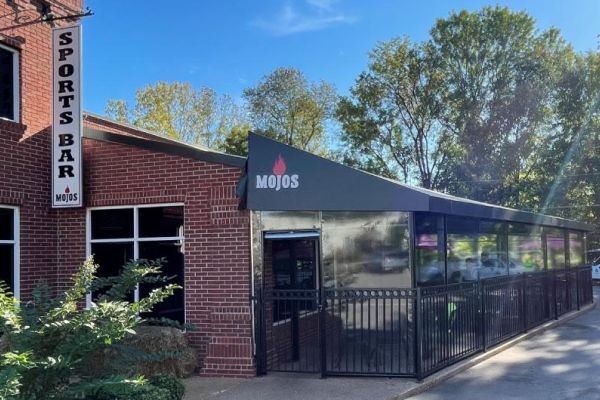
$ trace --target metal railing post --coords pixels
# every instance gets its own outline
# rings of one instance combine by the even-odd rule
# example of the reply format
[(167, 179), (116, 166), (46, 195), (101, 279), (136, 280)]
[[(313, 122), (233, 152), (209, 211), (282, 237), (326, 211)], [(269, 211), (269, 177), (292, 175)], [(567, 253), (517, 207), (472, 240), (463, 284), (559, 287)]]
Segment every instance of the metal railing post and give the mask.
[(554, 316), (555, 320), (558, 320), (558, 305), (557, 286), (557, 276), (556, 269), (552, 269), (553, 275), (553, 280), (554, 300)]
[(321, 378), (325, 378), (327, 376), (326, 353), (326, 340), (327, 336), (326, 323), (326, 311), (327, 301), (324, 288), (318, 294), (319, 298), (318, 307), (319, 314), (320, 336), (319, 340), (320, 342), (320, 360)]
[(421, 381), (423, 378), (423, 333), (422, 318), (423, 320), (422, 311), (421, 288), (417, 286), (416, 293), (416, 305), (415, 309), (416, 331), (416, 335), (415, 368), (416, 372), (417, 380)]
[(577, 309), (578, 311), (581, 309), (580, 298), (580, 281), (579, 277), (580, 273), (580, 269), (578, 268), (575, 269), (576, 287), (576, 293)]
[(483, 351), (486, 352), (487, 350), (487, 345), (486, 322), (486, 301), (483, 281), (478, 281), (480, 294), (481, 316), (481, 334)]
[(523, 274), (521, 280), (521, 284), (522, 304), (523, 326), (523, 332), (527, 332), (528, 328), (528, 315), (527, 310), (528, 312), (527, 304), (528, 306), (527, 297), (527, 274)]

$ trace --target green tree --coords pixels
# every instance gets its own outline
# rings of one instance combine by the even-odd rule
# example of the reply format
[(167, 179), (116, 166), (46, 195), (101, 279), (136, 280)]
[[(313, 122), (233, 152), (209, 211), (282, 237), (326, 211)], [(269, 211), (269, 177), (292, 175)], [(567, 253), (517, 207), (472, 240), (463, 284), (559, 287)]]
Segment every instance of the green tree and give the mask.
[(457, 152), (448, 129), (440, 122), (445, 111), (444, 96), (444, 77), (437, 59), (431, 56), (431, 45), (412, 44), (408, 39), (394, 39), (379, 44), (370, 53), (368, 70), (360, 74), (351, 90), (351, 96), (342, 98), (339, 103), (336, 114), (343, 128), (341, 139), (346, 148), (345, 161), (363, 169), (408, 182), (415, 182), (426, 188), (437, 189), (446, 187), (447, 171), (453, 160), (453, 154)]
[(236, 126), (248, 125), (243, 108), (236, 104), (231, 97), (225, 95), (219, 96), (214, 90), (205, 87), (198, 90), (194, 88), (188, 83), (172, 82), (174, 83), (158, 82), (153, 85), (149, 85), (136, 91), (135, 103), (132, 107), (125, 100), (111, 100), (107, 103), (105, 111), (109, 117), (121, 122), (127, 122), (139, 127), (161, 134), (168, 137), (196, 145), (201, 145), (219, 150), (226, 135)]
[[(524, 190), (528, 197), (535, 199), (530, 208), (546, 213), (590, 222), (600, 226), (600, 152), (600, 52), (590, 52), (576, 55), (573, 61), (564, 69), (556, 90), (555, 111), (553, 120), (555, 128), (552, 134), (548, 136), (545, 146), (541, 147), (533, 167), (536, 179)], [(600, 248), (600, 236), (597, 232), (589, 238), (590, 242), (589, 248)]]
[(325, 151), (327, 122), (332, 118), (337, 98), (334, 87), (323, 81), (316, 83), (312, 83), (307, 80), (301, 71), (291, 68), (279, 68), (263, 78), (255, 87), (244, 89), (243, 95), (248, 105), (248, 109), (254, 126), (268, 136), (287, 144), (293, 145), (302, 149), (317, 153)]
[(230, 131), (226, 133), (220, 146), (221, 150), (228, 154), (243, 156), (247, 156), (248, 152), (248, 133), (251, 129), (251, 125), (240, 125), (238, 126), (234, 126)]
[(552, 119), (555, 89), (563, 69), (573, 58), (573, 52), (555, 29), (538, 32), (533, 18), (524, 12), (514, 12), (502, 7), (487, 7), (475, 12), (462, 11), (438, 20), (431, 32), (432, 55), (436, 57), (443, 72), (447, 91), (443, 101), (447, 105), (443, 119), (445, 126), (452, 131), (462, 154), (455, 174), (460, 185), (453, 190), (458, 194), (481, 200), (518, 207), (522, 204), (519, 194), (531, 173), (532, 160), (537, 156), (536, 151), (553, 128)]

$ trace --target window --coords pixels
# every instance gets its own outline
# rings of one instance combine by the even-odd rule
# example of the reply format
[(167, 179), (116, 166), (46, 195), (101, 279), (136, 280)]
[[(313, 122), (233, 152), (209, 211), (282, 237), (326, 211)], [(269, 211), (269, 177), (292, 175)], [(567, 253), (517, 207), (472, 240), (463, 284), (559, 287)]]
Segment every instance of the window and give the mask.
[(19, 59), (17, 51), (6, 46), (0, 45), (0, 118), (7, 119), (15, 121), (19, 121)]
[(514, 274), (541, 271), (544, 269), (544, 257), (543, 253), (541, 228), (538, 226), (516, 223), (510, 223), (508, 230), (509, 271), (509, 274)]
[[(170, 282), (178, 284), (184, 288), (184, 250), (183, 225), (184, 221), (183, 206), (179, 204), (92, 209), (88, 213), (88, 254), (93, 254), (96, 262), (99, 266), (98, 275), (104, 277), (115, 276), (127, 261), (133, 259), (147, 259), (152, 260), (165, 257), (166, 261), (162, 267), (162, 274), (173, 278)], [(185, 299), (183, 289), (180, 289), (175, 294), (156, 306), (154, 310), (143, 317), (168, 318), (184, 323), (185, 319)], [(132, 302), (148, 295), (155, 285), (143, 285), (135, 291)], [(88, 298), (96, 297), (99, 293), (93, 293)]]
[(569, 267), (574, 268), (580, 267), (584, 265), (584, 245), (583, 234), (580, 232), (569, 232)]
[(324, 281), (326, 286), (340, 288), (349, 287), (370, 288), (393, 287), (411, 287), (411, 272), (409, 260), (409, 239), (408, 214), (401, 212), (322, 212), (323, 263)]
[(5, 206), (0, 206), (0, 280), (8, 285), (15, 298), (19, 298), (20, 293), (19, 278), (19, 217), (18, 208)]
[(440, 285), (445, 283), (444, 241), (444, 220), (443, 216), (431, 214), (415, 213), (415, 253), (416, 281), (418, 286)]
[(491, 221), (460, 217), (448, 216), (447, 221), (447, 271), (448, 283), (454, 283), (494, 277), (508, 274), (508, 255), (506, 241), (506, 224), (496, 221)]
[(565, 260), (566, 246), (565, 233), (563, 230), (550, 228), (545, 228), (546, 235), (547, 257), (548, 269), (565, 269), (566, 265)]

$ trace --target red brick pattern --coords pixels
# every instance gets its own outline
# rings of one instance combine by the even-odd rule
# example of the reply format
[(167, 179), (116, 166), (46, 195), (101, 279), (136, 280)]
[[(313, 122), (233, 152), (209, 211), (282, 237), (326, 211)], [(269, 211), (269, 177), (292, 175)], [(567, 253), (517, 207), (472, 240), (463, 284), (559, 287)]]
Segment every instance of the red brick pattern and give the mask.
[[(210, 375), (255, 375), (252, 354), (250, 308), (250, 281), (249, 212), (238, 210), (234, 190), (241, 171), (237, 168), (203, 162), (118, 144), (86, 139), (84, 143), (85, 175), (85, 202), (91, 206), (100, 206), (184, 202), (186, 320), (197, 327), (198, 331), (189, 333), (190, 340), (200, 351), (204, 361), (202, 373)], [(222, 207), (216, 219), (213, 214), (214, 203)], [(85, 235), (83, 230), (75, 236)]]

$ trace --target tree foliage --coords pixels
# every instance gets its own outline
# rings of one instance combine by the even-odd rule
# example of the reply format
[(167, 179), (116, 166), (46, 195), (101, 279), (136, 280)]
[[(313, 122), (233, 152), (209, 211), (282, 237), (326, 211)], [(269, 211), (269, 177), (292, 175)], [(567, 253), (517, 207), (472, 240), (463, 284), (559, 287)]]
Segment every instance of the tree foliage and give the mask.
[(158, 82), (135, 91), (135, 103), (133, 107), (123, 100), (110, 100), (106, 106), (106, 112), (108, 116), (120, 122), (127, 122), (139, 127), (179, 140), (196, 145), (201, 145), (212, 148), (220, 149), (223, 142), (233, 129), (243, 126), (247, 126), (245, 111), (227, 95), (219, 96), (214, 90), (205, 87), (197, 90), (188, 83), (172, 82), (174, 83)]
[(431, 56), (432, 46), (415, 44), (406, 39), (395, 39), (380, 44), (369, 54), (370, 62), (367, 71), (362, 73), (351, 90), (351, 96), (340, 99), (337, 111), (337, 116), (343, 127), (342, 140), (346, 148), (346, 160), (361, 168), (408, 182), (416, 181), (421, 186), (433, 189), (443, 187), (446, 169), (452, 162), (452, 156), (456, 152), (447, 128), (440, 122), (445, 112), (444, 95), (444, 78), (437, 60)]
[(552, 118), (555, 90), (563, 68), (573, 57), (573, 52), (555, 29), (537, 32), (533, 18), (524, 12), (513, 12), (506, 8), (487, 7), (477, 12), (463, 11), (438, 20), (431, 32), (431, 45), (444, 73), (446, 93), (444, 98), (447, 108), (442, 122), (454, 133), (456, 142), (463, 151), (456, 173), (457, 186), (452, 189), (456, 194), (507, 205), (519, 205), (520, 181), (531, 173), (531, 160), (537, 156), (535, 151), (552, 128)]
[(244, 95), (254, 127), (260, 130), (268, 136), (287, 144), (293, 145), (301, 149), (317, 153), (324, 152), (326, 141), (326, 125), (333, 115), (337, 97), (333, 86), (323, 81), (316, 83), (309, 82), (301, 71), (291, 68), (278, 68), (266, 76), (254, 87), (245, 89)]
[[(97, 267), (90, 257), (73, 277), (73, 284), (60, 298), (52, 299), (46, 286), (41, 286), (35, 290), (32, 301), (20, 306), (4, 286), (0, 286), (0, 333), (5, 348), (0, 358), (0, 398), (15, 399), (63, 399), (94, 398), (94, 394), (113, 385), (129, 386), (145, 384), (144, 378), (115, 376), (108, 370), (102, 377), (91, 377), (83, 362), (95, 353), (112, 345), (135, 333), (135, 329), (141, 322), (140, 313), (147, 312), (174, 292), (179, 286), (172, 284), (166, 284), (154, 290), (146, 297), (135, 303), (130, 303), (126, 300), (140, 283), (152, 283), (165, 282), (166, 278), (160, 276), (160, 262), (133, 261), (125, 265), (119, 277), (104, 279), (94, 277)], [(80, 308), (89, 290), (108, 289), (88, 309)]]

